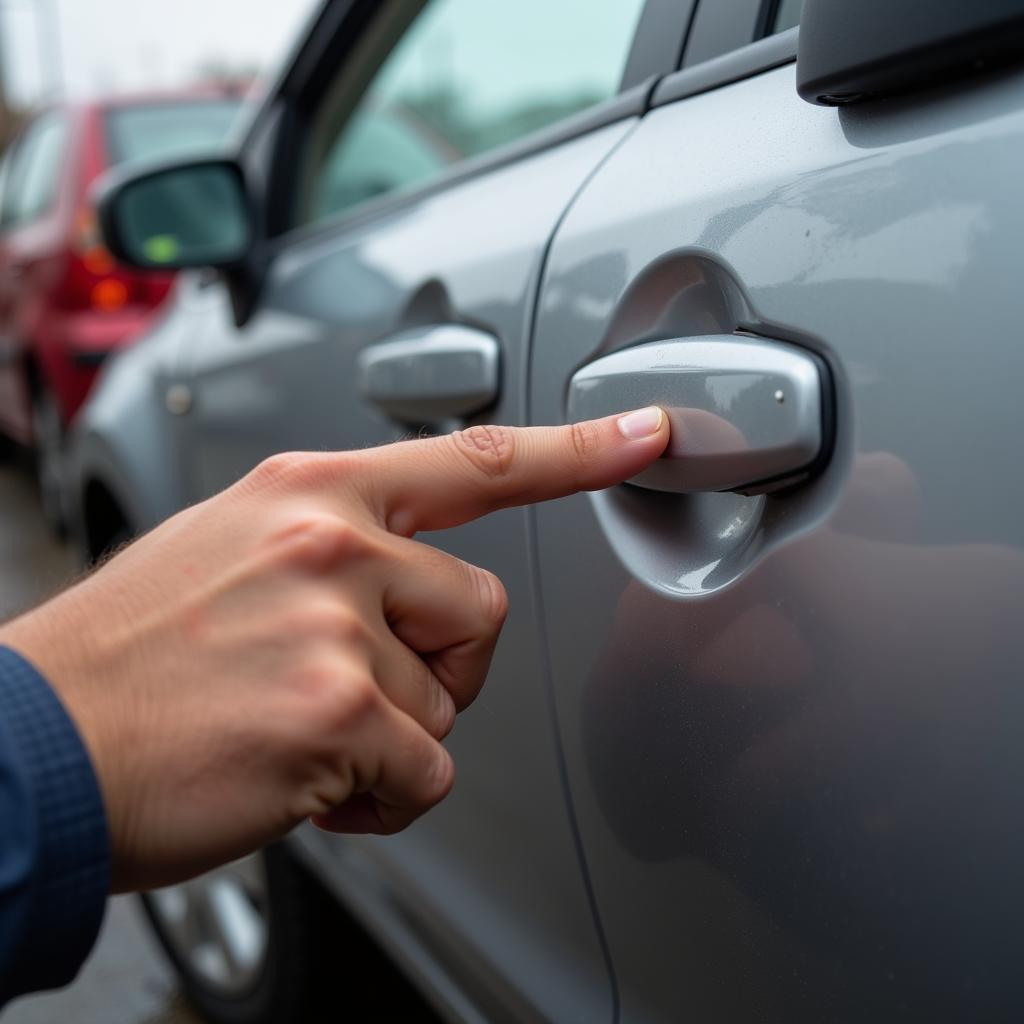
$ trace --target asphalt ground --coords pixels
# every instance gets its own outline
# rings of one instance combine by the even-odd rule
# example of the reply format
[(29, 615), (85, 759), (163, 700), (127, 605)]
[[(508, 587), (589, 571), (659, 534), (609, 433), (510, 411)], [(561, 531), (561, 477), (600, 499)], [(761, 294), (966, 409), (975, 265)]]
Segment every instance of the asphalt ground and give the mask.
[[(173, 976), (161, 957), (133, 897), (118, 897), (109, 902), (100, 940), (75, 982), (61, 991), (18, 999), (0, 1014), (1, 1024), (202, 1024), (184, 1005)], [(23, 460), (0, 463), (0, 622), (54, 593), (78, 571), (70, 547), (55, 541), (43, 523), (29, 467)]]

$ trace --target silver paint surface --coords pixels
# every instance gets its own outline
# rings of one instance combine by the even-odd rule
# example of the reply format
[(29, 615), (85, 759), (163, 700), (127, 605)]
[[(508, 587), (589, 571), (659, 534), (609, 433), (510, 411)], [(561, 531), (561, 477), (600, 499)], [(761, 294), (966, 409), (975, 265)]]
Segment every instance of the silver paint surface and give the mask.
[(822, 476), (793, 492), (757, 497), (656, 494), (629, 487), (541, 506), (534, 513), (552, 686), (581, 834), (627, 1022), (730, 1020), (1011, 1020), (1021, 1016), (1018, 928), (1024, 915), (1022, 803), (1023, 747), (1024, 467), (1020, 454), (1024, 303), (1017, 278), (1024, 232), (1024, 75), (1008, 72), (900, 100), (837, 113), (800, 102), (790, 66), (653, 111), (594, 177), (561, 226), (548, 263), (535, 339), (531, 418), (560, 422), (568, 382), (581, 365), (647, 337), (687, 337), (749, 328), (818, 351), (836, 374), (834, 456)]

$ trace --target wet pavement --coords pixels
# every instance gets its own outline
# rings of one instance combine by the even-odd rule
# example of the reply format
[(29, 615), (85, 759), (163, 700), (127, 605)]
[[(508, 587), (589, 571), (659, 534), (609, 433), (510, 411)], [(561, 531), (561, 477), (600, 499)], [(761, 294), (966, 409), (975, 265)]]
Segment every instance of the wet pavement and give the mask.
[(26, 997), (13, 1003), (0, 1017), (1, 1024), (201, 1024), (184, 1004), (172, 975), (161, 959), (133, 897), (119, 897), (110, 901), (99, 944), (73, 984), (58, 992)]
[[(99, 943), (75, 982), (63, 991), (20, 999), (0, 1015), (1, 1024), (201, 1024), (183, 1004), (173, 977), (157, 950), (133, 897), (119, 897), (110, 902)], [(50, 536), (42, 518), (29, 470), (21, 463), (0, 462), (0, 622), (57, 590), (76, 572), (76, 562), (68, 545), (58, 543)]]

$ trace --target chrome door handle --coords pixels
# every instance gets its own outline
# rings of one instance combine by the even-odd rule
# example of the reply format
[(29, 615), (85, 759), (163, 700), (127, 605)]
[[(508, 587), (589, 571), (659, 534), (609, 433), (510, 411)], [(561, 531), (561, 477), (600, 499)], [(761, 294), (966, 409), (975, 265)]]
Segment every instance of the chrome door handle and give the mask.
[(650, 405), (662, 405), (671, 419), (672, 435), (666, 454), (629, 482), (653, 490), (677, 492), (730, 491), (761, 493), (788, 486), (810, 474), (828, 451), (831, 388), (826, 365), (816, 355), (791, 344), (742, 335), (722, 335), (653, 342), (617, 351), (582, 368), (571, 379), (567, 411), (572, 422)]
[(494, 337), (482, 330), (455, 324), (445, 324), (410, 329), (363, 350), (357, 360), (360, 390), (364, 397), (395, 418), (408, 422), (425, 422), (452, 417), (466, 416), (493, 404), (499, 393), (499, 345)]

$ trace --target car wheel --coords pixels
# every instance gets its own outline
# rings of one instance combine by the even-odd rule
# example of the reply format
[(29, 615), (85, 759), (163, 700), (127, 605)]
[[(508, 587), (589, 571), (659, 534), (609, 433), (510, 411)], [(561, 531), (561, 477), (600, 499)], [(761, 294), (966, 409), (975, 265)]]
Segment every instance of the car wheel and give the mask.
[[(390, 1019), (432, 1020), (407, 983), (359, 927), (293, 859), (284, 846), (279, 844), (189, 882), (143, 895), (143, 905), (160, 942), (178, 973), (186, 996), (211, 1024), (261, 1024), (372, 1019), (362, 1015), (365, 999), (378, 1019), (385, 1008)], [(339, 989), (338, 965), (345, 964), (345, 985)]]
[(307, 987), (303, 972), (316, 913), (310, 905), (309, 888), (282, 848), (271, 848), (185, 883), (143, 895), (142, 900), (157, 936), (180, 976), (187, 996), (208, 1019), (219, 1024), (269, 1024), (273, 1021), (304, 1020), (308, 1007), (294, 1004), (302, 999)]
[(67, 529), (63, 468), (65, 433), (59, 407), (51, 391), (41, 386), (32, 397), (32, 423), (36, 477), (38, 485), (44, 520), (58, 537), (66, 537)]

